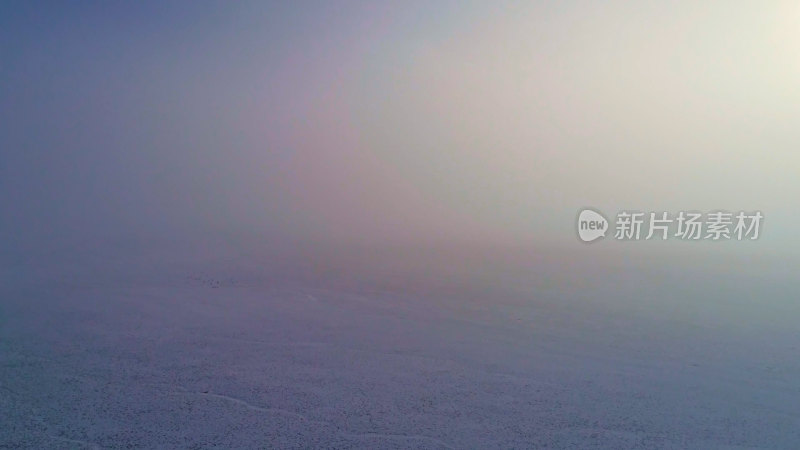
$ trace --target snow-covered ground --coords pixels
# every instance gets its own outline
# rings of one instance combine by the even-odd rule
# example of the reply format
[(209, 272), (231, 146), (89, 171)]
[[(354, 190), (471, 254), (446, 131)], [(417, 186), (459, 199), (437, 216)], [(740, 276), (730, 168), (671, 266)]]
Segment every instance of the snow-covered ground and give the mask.
[(138, 250), (123, 258), (113, 251), (10, 258), (4, 265), (0, 300), (0, 448), (800, 448), (800, 310), (794, 269), (779, 265), (755, 274), (705, 263), (547, 254), (508, 257), (419, 251), (361, 253), (345, 258), (345, 252), (272, 252), (255, 248), (245, 251), (182, 256)]

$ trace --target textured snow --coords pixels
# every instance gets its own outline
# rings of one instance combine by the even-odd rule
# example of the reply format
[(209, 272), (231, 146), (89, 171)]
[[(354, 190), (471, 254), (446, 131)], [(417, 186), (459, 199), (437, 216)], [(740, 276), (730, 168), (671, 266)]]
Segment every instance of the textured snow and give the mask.
[(394, 262), (392, 252), (338, 259), (336, 251), (299, 254), (253, 250), (220, 256), (214, 253), (176, 257), (138, 251), (124, 258), (113, 252), (19, 257), (5, 262), (0, 308), (0, 448), (432, 448), (800, 448), (800, 373), (797, 286), (792, 277), (758, 277), (660, 261), (589, 260), (576, 256), (491, 259), (454, 254), (406, 252)]

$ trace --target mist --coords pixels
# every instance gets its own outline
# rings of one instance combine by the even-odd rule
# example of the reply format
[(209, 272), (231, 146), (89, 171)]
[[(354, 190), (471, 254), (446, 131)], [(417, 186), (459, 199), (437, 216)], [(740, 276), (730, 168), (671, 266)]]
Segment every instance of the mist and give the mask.
[[(9, 2), (0, 5), (0, 418), (0, 447), (19, 448), (186, 448), (798, 448), (798, 306), (800, 163), (800, 6), (793, 2), (469, 2), (465, 1)], [(612, 223), (620, 211), (763, 213), (758, 239), (680, 239), (672, 228), (667, 239), (617, 239), (613, 227), (598, 242), (583, 242), (576, 230), (578, 213), (589, 207)]]
[(759, 251), (780, 252), (790, 244), (798, 194), (795, 122), (798, 118), (797, 8), (789, 3), (638, 6), (616, 3), (603, 7), (543, 3), (486, 5), (453, 3), (398, 5), (242, 2), (232, 7), (203, 2), (188, 8), (171, 5), (4, 5), (2, 17), (2, 168), (0, 190), (4, 234), (31, 245), (129, 236), (170, 238), (243, 233), (271, 240), (378, 243), (444, 241), (574, 244), (572, 222), (576, 209), (588, 205), (607, 210), (762, 210), (770, 229), (757, 244)]

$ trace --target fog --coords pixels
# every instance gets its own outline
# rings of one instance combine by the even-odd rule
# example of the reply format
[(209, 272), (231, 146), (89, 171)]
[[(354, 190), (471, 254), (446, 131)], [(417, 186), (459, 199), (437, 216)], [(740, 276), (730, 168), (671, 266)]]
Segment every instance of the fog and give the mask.
[(797, 169), (798, 71), (797, 7), (790, 3), (672, 3), (660, 7), (614, 3), (604, 6), (541, 3), (480, 5), (455, 2), (374, 5), (368, 2), (279, 4), (243, 2), (233, 6), (202, 2), (189, 7), (174, 5), (3, 5), (2, 28), (0, 204), (5, 241), (35, 247), (131, 236), (168, 238), (228, 234), (280, 240), (375, 243), (443, 241), (574, 244), (573, 219), (578, 208), (589, 205), (605, 211), (762, 210), (768, 226), (760, 242), (732, 247), (737, 251), (796, 253), (792, 225), (797, 219)]
[[(189, 448), (798, 448), (798, 318), (800, 159), (800, 7), (792, 2), (423, 2), (196, 2), (3, 2), (0, 6), (0, 412), (0, 447), (15, 448)], [(616, 240), (612, 229), (599, 242), (581, 243), (575, 231), (578, 212), (590, 206), (612, 221), (619, 211), (762, 212), (759, 239), (688, 240)]]

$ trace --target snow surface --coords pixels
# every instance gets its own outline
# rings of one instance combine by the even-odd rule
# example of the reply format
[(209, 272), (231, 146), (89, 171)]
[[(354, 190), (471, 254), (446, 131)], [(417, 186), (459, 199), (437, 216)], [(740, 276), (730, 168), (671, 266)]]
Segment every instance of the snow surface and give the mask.
[(618, 260), (583, 261), (574, 255), (561, 258), (544, 255), (528, 259), (473, 257), (443, 252), (370, 255), (368, 251), (348, 259), (334, 251), (297, 254), (253, 250), (245, 252), (194, 254), (179, 258), (156, 252), (104, 252), (10, 259), (4, 263), (0, 308), (0, 448), (698, 448), (800, 448), (800, 374), (797, 285), (792, 277), (748, 277), (704, 266)]

